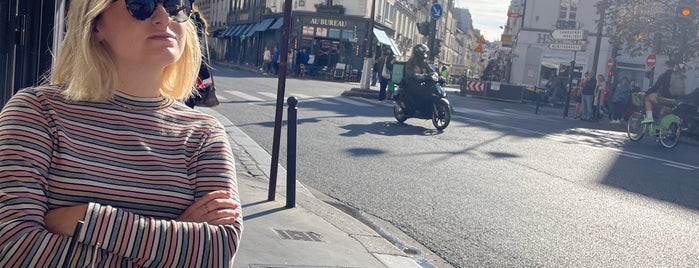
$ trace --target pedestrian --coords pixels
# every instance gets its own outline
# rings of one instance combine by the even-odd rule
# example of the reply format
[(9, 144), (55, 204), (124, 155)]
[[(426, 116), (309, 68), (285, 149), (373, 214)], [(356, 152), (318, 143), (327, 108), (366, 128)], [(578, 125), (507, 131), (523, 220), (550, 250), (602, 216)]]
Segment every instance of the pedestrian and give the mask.
[(378, 81), (379, 71), (379, 63), (378, 63), (380, 58), (378, 58), (374, 60), (374, 65), (373, 63), (372, 71), (371, 86), (376, 86), (376, 85)]
[(202, 56), (194, 24), (188, 22), (191, 10), (190, 1), (159, 1), (154, 5), (126, 5), (134, 0), (71, 0), (67, 15), (65, 36), (52, 68), (41, 85), (19, 90), (6, 104), (0, 114), (0, 229), (0, 267), (232, 267), (243, 227), (234, 158), (224, 126), (213, 117), (187, 107), (179, 100), (191, 96)]
[(274, 47), (273, 60), (273, 64), (274, 74), (277, 75), (278, 75), (279, 66), (280, 52), (277, 48), (278, 47)]
[(586, 72), (582, 88), (581, 96), (582, 110), (582, 115), (581, 119), (584, 121), (591, 121), (594, 115), (593, 104), (594, 97), (597, 81), (592, 71)]
[[(211, 75), (208, 64), (210, 63), (209, 55), (205, 54), (204, 53), (203, 58), (198, 71), (198, 75), (197, 80), (194, 86), (199, 91), (188, 98), (184, 102), (189, 108), (194, 108), (197, 102), (199, 102), (202, 98), (202, 90), (207, 86), (204, 84), (204, 80), (209, 79)], [(192, 13), (191, 17), (196, 27), (198, 36), (201, 44), (209, 45), (207, 41), (206, 43), (204, 39), (209, 34), (208, 29), (208, 22), (199, 11), (199, 10), (196, 4), (192, 4)], [(204, 51), (208, 51), (205, 48)]]
[(261, 68), (260, 69), (263, 73), (263, 75), (267, 75), (270, 71), (270, 65), (272, 61), (272, 54), (268, 47), (266, 46), (264, 47), (263, 56), (263, 63)]
[(595, 106), (595, 115), (594, 119), (599, 120), (602, 118), (603, 108), (606, 102), (605, 100), (608, 90), (606, 82), (605, 76), (600, 73), (597, 77), (597, 81), (595, 89), (594, 108)]
[(631, 87), (628, 81), (628, 77), (622, 77), (621, 82), (617, 85), (612, 94), (611, 101), (612, 102), (611, 109), (611, 123), (620, 123), (623, 114), (630, 99)]
[[(379, 80), (380, 86), (378, 100), (384, 103), (387, 98), (387, 95), (392, 93), (388, 92), (387, 94), (387, 89), (389, 83), (391, 78), (391, 74), (393, 67), (393, 56), (389, 47), (385, 46), (382, 49), (382, 54), (378, 61), (379, 65), (379, 69), (378, 70), (380, 74)], [(389, 95), (387, 99), (390, 99), (390, 95)]]

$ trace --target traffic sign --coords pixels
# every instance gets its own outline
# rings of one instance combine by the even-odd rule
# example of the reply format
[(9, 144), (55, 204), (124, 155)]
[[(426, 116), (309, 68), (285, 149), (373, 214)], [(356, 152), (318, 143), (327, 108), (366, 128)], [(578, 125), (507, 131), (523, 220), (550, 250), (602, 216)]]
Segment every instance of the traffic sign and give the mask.
[(587, 31), (583, 30), (560, 29), (559, 29), (558, 29), (551, 32), (551, 36), (555, 39), (568, 40), (580, 40), (587, 39)]
[(653, 68), (656, 64), (656, 56), (655, 54), (651, 54), (647, 57), (646, 62), (646, 64), (648, 68)]
[(608, 69), (612, 69), (614, 65), (614, 59), (610, 58), (609, 58), (607, 62), (607, 65)]
[(432, 4), (430, 11), (432, 19), (437, 20), (441, 18), (443, 14), (443, 10), (442, 6), (438, 3), (433, 3), (435, 4)]
[(513, 18), (520, 18), (521, 16), (522, 15), (516, 12), (509, 12), (507, 15), (508, 17)]
[(577, 51), (582, 51), (586, 49), (586, 46), (582, 44), (576, 43), (550, 43), (549, 46), (550, 49), (564, 50)]

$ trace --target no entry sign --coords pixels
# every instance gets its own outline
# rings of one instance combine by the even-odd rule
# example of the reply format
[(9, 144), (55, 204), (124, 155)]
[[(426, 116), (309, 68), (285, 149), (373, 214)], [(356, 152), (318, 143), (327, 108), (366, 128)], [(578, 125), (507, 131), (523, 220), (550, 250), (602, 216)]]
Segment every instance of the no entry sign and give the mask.
[(655, 54), (651, 54), (647, 57), (646, 64), (648, 68), (653, 68), (656, 64), (656, 56)]

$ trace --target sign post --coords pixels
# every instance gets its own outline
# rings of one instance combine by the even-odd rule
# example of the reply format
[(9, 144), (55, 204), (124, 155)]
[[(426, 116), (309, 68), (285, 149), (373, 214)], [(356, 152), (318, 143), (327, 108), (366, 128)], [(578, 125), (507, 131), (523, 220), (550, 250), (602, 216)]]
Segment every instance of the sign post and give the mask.
[(573, 81), (575, 70), (575, 61), (578, 51), (585, 51), (587, 43), (586, 41), (588, 33), (584, 30), (562, 29), (558, 29), (551, 32), (550, 35), (556, 40), (548, 45), (550, 49), (573, 51), (573, 57), (570, 63), (569, 80), (565, 103), (565, 107), (563, 116), (565, 119), (568, 115), (570, 102), (570, 97), (573, 86)]

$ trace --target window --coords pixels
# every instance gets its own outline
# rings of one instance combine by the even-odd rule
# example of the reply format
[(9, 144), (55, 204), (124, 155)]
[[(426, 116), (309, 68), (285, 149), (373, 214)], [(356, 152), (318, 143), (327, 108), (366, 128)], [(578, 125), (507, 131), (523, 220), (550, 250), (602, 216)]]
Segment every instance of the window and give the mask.
[(343, 30), (342, 37), (342, 39), (350, 39), (354, 38), (354, 31), (350, 30)]
[(568, 20), (576, 20), (577, 9), (579, 0), (561, 0), (560, 4), (559, 19)]
[(329, 31), (328, 37), (331, 38), (335, 38), (340, 39), (341, 35), (341, 33), (340, 29), (332, 29), (332, 27)]
[(309, 26), (303, 26), (303, 35), (306, 36), (313, 36), (315, 31), (315, 27)]

